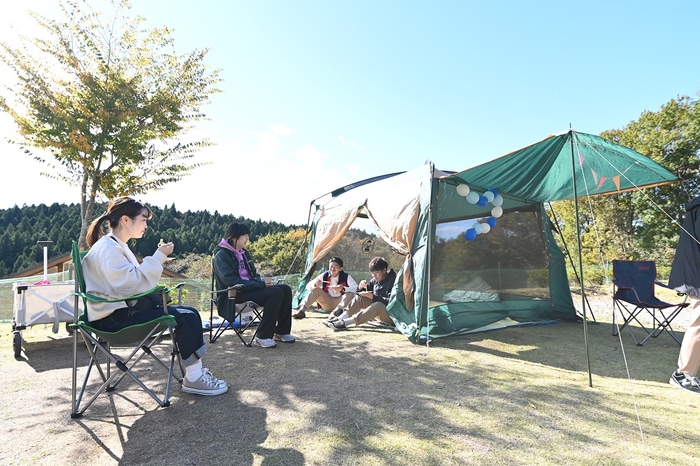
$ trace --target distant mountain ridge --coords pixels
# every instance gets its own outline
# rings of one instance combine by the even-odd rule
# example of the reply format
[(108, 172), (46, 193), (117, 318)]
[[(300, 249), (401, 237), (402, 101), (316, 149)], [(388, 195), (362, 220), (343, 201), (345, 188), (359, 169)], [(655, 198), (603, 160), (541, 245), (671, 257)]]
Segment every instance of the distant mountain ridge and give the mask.
[[(44, 204), (0, 209), (0, 277), (5, 277), (43, 261), (43, 249), (36, 241), (51, 240), (54, 244), (48, 248), (49, 258), (70, 252), (72, 240), (77, 240), (80, 232), (80, 206), (76, 204), (61, 204), (55, 203), (48, 206)], [(286, 232), (299, 227), (270, 221), (252, 220), (241, 216), (221, 215), (216, 211), (211, 214), (208, 210), (179, 212), (174, 205), (163, 208), (149, 206), (154, 214), (144, 237), (131, 245), (134, 252), (143, 256), (152, 254), (161, 238), (175, 243), (176, 256), (211, 253), (225, 233), (227, 226), (234, 222), (244, 223), (251, 229), (251, 238), (255, 239), (270, 234)], [(98, 215), (106, 209), (106, 204), (95, 209)]]

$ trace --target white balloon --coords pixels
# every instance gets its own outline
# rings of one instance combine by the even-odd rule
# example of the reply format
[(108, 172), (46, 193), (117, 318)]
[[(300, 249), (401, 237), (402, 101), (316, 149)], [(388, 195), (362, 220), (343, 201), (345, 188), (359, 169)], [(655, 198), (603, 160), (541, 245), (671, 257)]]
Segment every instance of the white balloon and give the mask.
[(492, 201), (491, 201), (493, 205), (498, 207), (502, 205), (503, 203), (503, 199), (501, 195), (499, 194), (500, 195), (496, 195)]
[(466, 197), (467, 202), (471, 204), (475, 204), (478, 202), (479, 198), (480, 197), (478, 193), (474, 192), (470, 192)]
[(489, 191), (485, 191), (483, 195), (487, 200), (488, 202), (492, 202), (494, 200), (494, 196), (493, 192)]
[(497, 206), (492, 209), (491, 213), (494, 218), (498, 218), (502, 216), (503, 212), (503, 211), (502, 207), (498, 206)]
[(471, 227), (476, 231), (477, 235), (483, 233), (483, 224), (477, 223), (476, 223)]
[(470, 189), (468, 185), (464, 184), (458, 184), (456, 188), (457, 193), (462, 196), (466, 196), (470, 193)]
[(481, 223), (482, 229), (482, 234), (485, 234), (489, 232), (491, 228), (489, 224), (487, 223), (483, 223), (482, 225)]

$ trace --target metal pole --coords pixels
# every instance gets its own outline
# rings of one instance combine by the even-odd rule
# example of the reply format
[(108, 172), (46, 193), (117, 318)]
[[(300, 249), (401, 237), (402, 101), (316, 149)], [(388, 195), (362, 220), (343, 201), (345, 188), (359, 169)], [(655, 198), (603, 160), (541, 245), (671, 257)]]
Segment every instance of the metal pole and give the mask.
[(43, 252), (44, 256), (43, 257), (44, 261), (43, 276), (43, 280), (44, 282), (48, 281), (47, 267), (48, 259), (48, 246), (53, 245), (53, 241), (39, 241), (36, 243), (42, 246), (43, 246)]
[(576, 176), (576, 164), (573, 140), (574, 134), (573, 130), (569, 130), (570, 141), (572, 166), (573, 185), (575, 209), (577, 243), (578, 249), (579, 275), (582, 300), (583, 318), (584, 342), (586, 353), (589, 381), (589, 387), (593, 388), (591, 369), (587, 329), (586, 301), (584, 283), (584, 278), (582, 260), (582, 252), (580, 230), (579, 213), (577, 189)]

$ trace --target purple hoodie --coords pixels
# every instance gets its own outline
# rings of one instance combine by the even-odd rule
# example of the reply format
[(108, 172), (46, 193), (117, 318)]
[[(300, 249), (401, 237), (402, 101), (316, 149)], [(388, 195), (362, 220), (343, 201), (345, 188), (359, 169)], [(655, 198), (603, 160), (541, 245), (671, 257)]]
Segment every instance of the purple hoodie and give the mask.
[(232, 251), (238, 262), (239, 266), (239, 275), (241, 279), (246, 280), (253, 280), (248, 270), (245, 266), (245, 261), (243, 255), (243, 253), (238, 251), (230, 245), (226, 239), (222, 239), (218, 246)]

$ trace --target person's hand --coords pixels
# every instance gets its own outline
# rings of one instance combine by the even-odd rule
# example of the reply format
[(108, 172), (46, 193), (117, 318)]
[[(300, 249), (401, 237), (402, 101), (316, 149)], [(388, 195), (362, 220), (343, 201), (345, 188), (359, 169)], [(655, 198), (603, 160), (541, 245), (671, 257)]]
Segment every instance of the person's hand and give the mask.
[(174, 249), (174, 243), (170, 242), (163, 244), (159, 246), (157, 250), (168, 256), (173, 253)]
[(367, 281), (362, 279), (358, 286), (358, 290), (366, 290), (367, 288)]
[(361, 296), (367, 298), (373, 298), (373, 292), (371, 291), (363, 291), (359, 293), (360, 295)]
[(343, 285), (335, 285), (330, 287), (330, 288), (334, 289), (334, 290), (339, 292), (343, 291), (344, 287)]
[(316, 287), (321, 287), (323, 283), (323, 279), (324, 278), (320, 277), (316, 279), (315, 284)]

